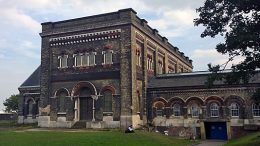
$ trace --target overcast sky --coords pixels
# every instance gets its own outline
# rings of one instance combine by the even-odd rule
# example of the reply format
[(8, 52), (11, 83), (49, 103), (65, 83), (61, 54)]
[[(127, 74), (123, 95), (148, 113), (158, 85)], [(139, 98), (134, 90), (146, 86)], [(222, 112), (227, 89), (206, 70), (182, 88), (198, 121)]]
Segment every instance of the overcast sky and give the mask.
[(167, 37), (170, 42), (193, 60), (194, 71), (203, 70), (207, 70), (207, 64), (211, 62), (214, 64), (223, 63), (227, 57), (217, 53), (214, 46), (223, 40), (219, 37), (214, 39), (210, 38), (200, 38), (200, 35), (203, 30), (203, 27), (194, 27), (193, 20), (197, 16), (195, 9), (203, 5), (204, 0), (128, 0), (130, 1), (122, 0), (118, 1), (112, 0), (7, 0), (0, 0), (0, 64), (1, 68), (0, 75), (0, 110), (4, 108), (2, 102), (11, 95), (18, 93), (18, 88), (27, 78), (40, 64), (40, 59), (41, 39), (39, 35), (41, 31), (41, 23), (49, 21), (57, 21), (111, 12), (126, 8), (132, 8), (137, 12), (139, 17), (146, 19), (151, 27), (157, 29), (161, 35)]

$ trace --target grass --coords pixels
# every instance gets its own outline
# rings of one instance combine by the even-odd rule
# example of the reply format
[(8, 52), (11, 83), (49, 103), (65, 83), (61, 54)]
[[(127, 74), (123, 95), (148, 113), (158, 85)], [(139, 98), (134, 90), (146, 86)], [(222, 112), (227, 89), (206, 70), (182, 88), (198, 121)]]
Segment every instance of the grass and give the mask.
[(237, 139), (233, 139), (227, 142), (224, 146), (260, 146), (260, 132), (255, 132), (257, 133), (252, 133), (245, 136)]
[(0, 126), (15, 126), (16, 125), (16, 121), (12, 120), (0, 120)]
[(75, 132), (71, 131), (60, 131), (62, 130), (54, 131), (22, 131), (6, 130), (4, 131), (0, 131), (0, 146), (29, 146), (27, 145), (34, 146), (92, 146), (174, 146), (187, 146), (195, 143), (188, 140), (175, 138), (170, 136), (166, 136), (158, 133), (151, 133), (140, 131), (138, 131), (135, 133), (126, 134), (119, 131), (79, 131)]

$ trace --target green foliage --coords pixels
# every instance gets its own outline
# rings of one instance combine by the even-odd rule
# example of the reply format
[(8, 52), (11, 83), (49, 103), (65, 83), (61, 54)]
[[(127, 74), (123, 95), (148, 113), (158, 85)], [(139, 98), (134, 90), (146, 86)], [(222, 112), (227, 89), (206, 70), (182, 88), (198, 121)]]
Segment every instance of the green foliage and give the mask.
[(6, 107), (5, 110), (7, 112), (16, 112), (17, 114), (18, 110), (18, 101), (19, 95), (11, 95), (11, 97), (10, 97), (4, 101), (3, 105)]
[(60, 131), (56, 129), (55, 131), (36, 131), (32, 132), (28, 131), (0, 131), (0, 146), (12, 146), (16, 145), (23, 146), (33, 145), (42, 146), (84, 146), (157, 146), (161, 145), (166, 146), (187, 146), (195, 143), (188, 140), (174, 138), (174, 137), (164, 135), (156, 133), (136, 131), (136, 133), (126, 134), (122, 132), (118, 131), (70, 131), (68, 130), (64, 131)]
[(256, 132), (258, 133), (252, 133), (238, 139), (234, 139), (227, 142), (224, 146), (259, 146), (260, 144), (260, 132)]
[(214, 69), (218, 69), (220, 71), (224, 70), (229, 62), (233, 60), (238, 56), (242, 57), (244, 60), (236, 65), (232, 65), (232, 72), (224, 78), (228, 84), (235, 84), (242, 80), (246, 83), (251, 74), (252, 75), (257, 68), (260, 68), (260, 38), (259, 40), (260, 32), (260, 12), (260, 5), (259, 0), (206, 0), (203, 6), (197, 9), (197, 11), (199, 14), (199, 18), (195, 19), (194, 22), (196, 26), (201, 25), (206, 27), (204, 31), (201, 35), (201, 37), (214, 37), (217, 35), (221, 35), (225, 37), (225, 42), (220, 43), (216, 46), (216, 50), (220, 53), (229, 55), (229, 58), (225, 64), (213, 67)]

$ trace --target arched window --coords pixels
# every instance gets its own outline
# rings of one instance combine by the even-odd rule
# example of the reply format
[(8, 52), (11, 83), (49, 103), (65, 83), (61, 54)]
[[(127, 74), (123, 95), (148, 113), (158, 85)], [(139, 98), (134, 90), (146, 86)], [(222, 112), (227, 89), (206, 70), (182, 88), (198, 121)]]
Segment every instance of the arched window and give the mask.
[(194, 117), (198, 117), (199, 115), (199, 108), (197, 104), (192, 104), (191, 109), (191, 116)]
[(230, 108), (231, 117), (238, 117), (239, 115), (239, 107), (237, 103), (231, 103)]
[(163, 116), (164, 103), (160, 101), (157, 101), (154, 105), (154, 106), (156, 109), (156, 116)]
[(109, 90), (105, 90), (103, 93), (103, 103), (102, 101), (103, 112), (112, 112), (112, 92)]
[(33, 100), (31, 99), (29, 100), (28, 101), (28, 113), (27, 111), (28, 115), (32, 115), (33, 113)]
[(175, 117), (181, 116), (181, 108), (180, 104), (174, 104), (173, 107), (173, 116), (177, 116)]
[(59, 90), (57, 94), (58, 104), (58, 112), (66, 112), (66, 102), (65, 102), (67, 95), (68, 97), (68, 92), (64, 89), (60, 89), (62, 90)]
[(210, 106), (210, 116), (213, 117), (219, 117), (219, 107), (217, 103), (212, 103)]
[(252, 112), (254, 117), (260, 117), (260, 105), (254, 104), (252, 106)]

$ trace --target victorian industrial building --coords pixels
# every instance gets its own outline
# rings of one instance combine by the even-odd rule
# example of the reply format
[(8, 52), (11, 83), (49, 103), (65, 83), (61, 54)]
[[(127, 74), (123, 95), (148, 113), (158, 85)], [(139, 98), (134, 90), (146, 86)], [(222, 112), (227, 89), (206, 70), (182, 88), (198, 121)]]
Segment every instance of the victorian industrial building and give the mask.
[(260, 87), (260, 79), (257, 73), (248, 84), (225, 85), (222, 81), (217, 81), (212, 88), (206, 88), (205, 83), (209, 72), (192, 72), (193, 67), (192, 61), (177, 48), (169, 43), (166, 37), (162, 37), (157, 30), (150, 27), (145, 19), (140, 19), (134, 9), (123, 9), (115, 12), (62, 21), (42, 23), (41, 64), (34, 72), (19, 88), (20, 94), (18, 123), (37, 123), (41, 127), (65, 127), (102, 128), (124, 128), (130, 125), (137, 127), (151, 123), (159, 130), (167, 131), (171, 134), (181, 136), (191, 132), (201, 138), (218, 139), (228, 139), (236, 137), (248, 130), (258, 130), (260, 123), (260, 107), (250, 99), (255, 90)]

